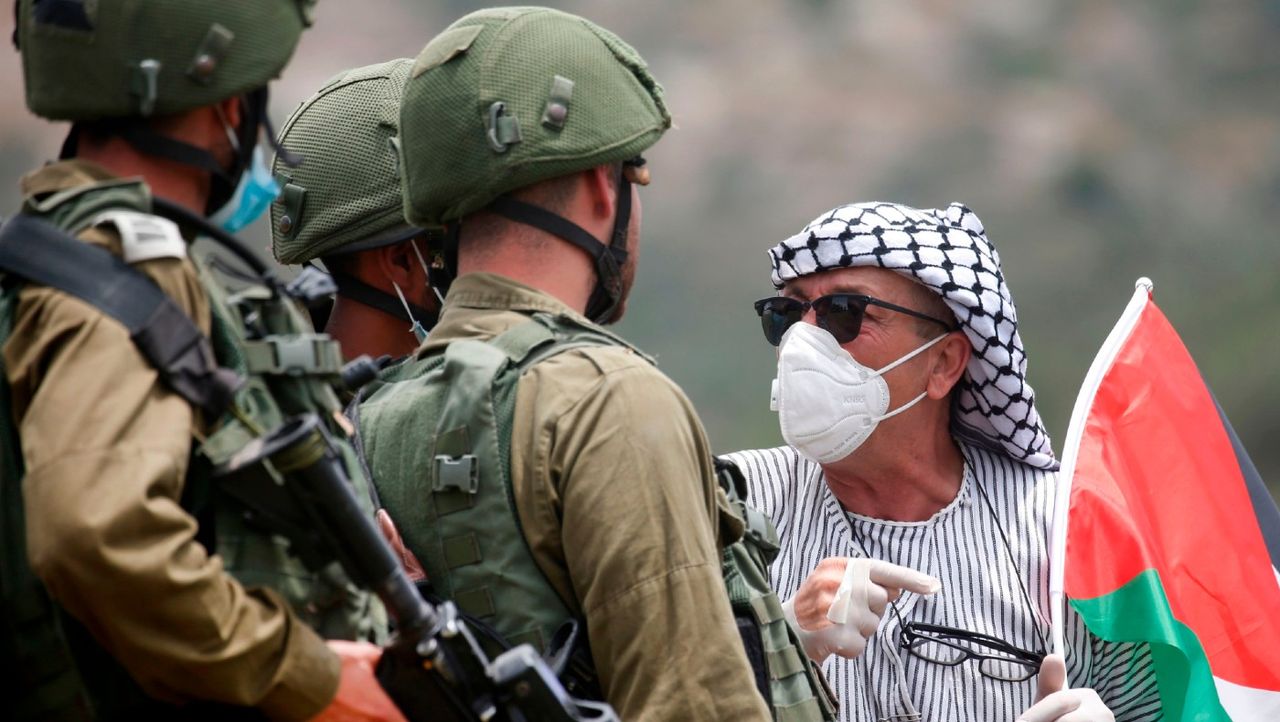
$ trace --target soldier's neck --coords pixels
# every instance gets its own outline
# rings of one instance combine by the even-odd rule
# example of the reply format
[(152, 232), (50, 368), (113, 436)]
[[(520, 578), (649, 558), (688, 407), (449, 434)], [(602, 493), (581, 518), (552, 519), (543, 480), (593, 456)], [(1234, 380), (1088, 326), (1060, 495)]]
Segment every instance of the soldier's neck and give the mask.
[(500, 275), (536, 289), (556, 298), (579, 313), (584, 313), (596, 281), (594, 266), (586, 252), (557, 237), (531, 227), (525, 227), (508, 239), (495, 239), (488, 253), (474, 253), (467, 247), (465, 234), (460, 247), (458, 269), (459, 275), (482, 272)]
[(142, 177), (154, 195), (178, 204), (199, 215), (205, 215), (210, 188), (209, 174), (191, 166), (142, 153), (119, 137), (91, 139), (82, 133), (77, 151), (77, 157), (99, 164), (119, 177)]

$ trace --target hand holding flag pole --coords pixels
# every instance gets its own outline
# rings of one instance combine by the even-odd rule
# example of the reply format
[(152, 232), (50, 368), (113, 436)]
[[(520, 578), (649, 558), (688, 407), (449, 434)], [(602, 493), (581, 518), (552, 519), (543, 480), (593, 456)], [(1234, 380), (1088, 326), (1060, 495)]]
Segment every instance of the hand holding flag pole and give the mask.
[(1110, 643), (1139, 645), (1134, 659), (1143, 661), (1121, 685), (1142, 684), (1149, 694), (1157, 692), (1163, 718), (1175, 722), (1274, 722), (1280, 718), (1280, 547), (1280, 512), (1178, 335), (1151, 298), (1151, 281), (1140, 279), (1132, 299), (1091, 365), (1073, 411), (1064, 448), (1050, 541), (1051, 618), (1054, 653), (1063, 654), (1067, 603), (1093, 635)]

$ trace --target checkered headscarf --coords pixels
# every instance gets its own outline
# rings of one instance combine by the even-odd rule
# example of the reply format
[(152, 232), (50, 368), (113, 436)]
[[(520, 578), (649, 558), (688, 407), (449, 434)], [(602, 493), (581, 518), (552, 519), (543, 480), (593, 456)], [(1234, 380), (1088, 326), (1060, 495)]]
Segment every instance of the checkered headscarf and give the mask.
[(1016, 311), (1002, 273), (998, 252), (987, 238), (980, 219), (968, 207), (955, 202), (945, 209), (923, 210), (890, 203), (860, 203), (838, 207), (809, 223), (802, 231), (770, 249), (773, 285), (780, 289), (786, 281), (817, 272), (845, 267), (870, 266), (893, 270), (928, 287), (940, 295), (956, 317), (974, 350), (954, 397), (952, 432), (959, 437), (1038, 468), (1057, 469), (1047, 432), (1035, 408), (1033, 390), (1026, 380), (1026, 357), (1017, 327)]

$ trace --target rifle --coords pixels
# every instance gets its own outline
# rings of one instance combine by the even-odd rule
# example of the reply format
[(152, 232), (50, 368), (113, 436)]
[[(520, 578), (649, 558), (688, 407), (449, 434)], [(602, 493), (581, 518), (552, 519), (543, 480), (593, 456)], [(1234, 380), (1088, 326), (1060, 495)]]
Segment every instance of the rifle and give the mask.
[[(241, 502), (251, 520), (289, 539), (291, 550), (313, 569), (338, 561), (352, 581), (378, 595), (396, 623), (396, 635), (376, 667), (376, 677), (409, 720), (464, 720), (468, 722), (617, 722), (617, 715), (607, 704), (573, 699), (531, 644), (518, 645), (490, 660), (451, 601), (435, 606), (423, 599), (370, 517), (360, 507), (337, 450), (318, 415), (309, 413), (295, 416), (273, 432), (252, 441), (216, 472), (222, 478), (219, 488)], [(260, 472), (268, 464), (285, 483), (275, 483)]]

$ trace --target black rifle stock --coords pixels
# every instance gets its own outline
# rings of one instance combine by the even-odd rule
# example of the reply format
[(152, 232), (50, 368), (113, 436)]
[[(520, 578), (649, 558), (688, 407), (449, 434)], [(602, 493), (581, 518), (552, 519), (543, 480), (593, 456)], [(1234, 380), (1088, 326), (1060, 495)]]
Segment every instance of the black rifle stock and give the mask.
[[(321, 567), (337, 559), (353, 582), (376, 593), (397, 623), (396, 637), (383, 654), (377, 669), (377, 678), (409, 720), (445, 720), (533, 722), (617, 722), (617, 716), (607, 704), (572, 699), (540, 655), (529, 644), (516, 646), (490, 661), (450, 601), (437, 607), (427, 603), (404, 571), (391, 548), (358, 502), (340, 459), (316, 414), (295, 417), (271, 434), (253, 441), (217, 472), (223, 477), (219, 487), (243, 504), (251, 518), (291, 540), (291, 550), (311, 566)], [(287, 480), (282, 490), (266, 473), (252, 473), (265, 459)]]

